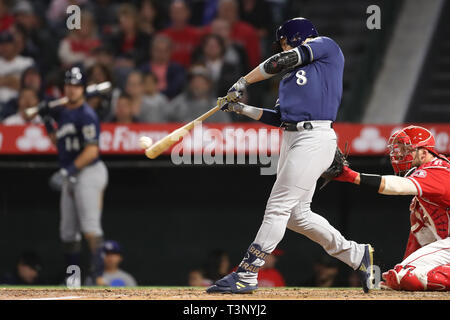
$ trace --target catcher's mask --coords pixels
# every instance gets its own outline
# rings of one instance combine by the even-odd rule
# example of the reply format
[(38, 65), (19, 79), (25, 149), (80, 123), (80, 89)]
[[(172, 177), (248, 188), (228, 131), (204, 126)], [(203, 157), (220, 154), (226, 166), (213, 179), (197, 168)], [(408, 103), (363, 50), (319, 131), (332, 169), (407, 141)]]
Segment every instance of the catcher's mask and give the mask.
[(390, 153), (390, 161), (396, 175), (405, 176), (413, 171), (412, 164), (414, 160), (413, 152), (417, 151), (418, 148), (424, 148), (433, 154), (437, 155), (435, 149), (435, 139), (430, 131), (420, 126), (409, 126), (393, 133), (389, 139), (388, 146)]

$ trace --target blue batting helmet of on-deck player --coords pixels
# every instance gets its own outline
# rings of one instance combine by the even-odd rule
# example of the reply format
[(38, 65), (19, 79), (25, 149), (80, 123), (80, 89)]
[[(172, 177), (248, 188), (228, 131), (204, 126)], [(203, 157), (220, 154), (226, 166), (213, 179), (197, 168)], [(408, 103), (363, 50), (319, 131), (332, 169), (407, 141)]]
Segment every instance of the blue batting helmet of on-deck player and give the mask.
[(300, 45), (305, 40), (310, 37), (318, 37), (318, 32), (314, 26), (309, 20), (304, 18), (299, 17), (287, 21), (277, 29), (276, 34), (276, 42), (280, 44), (280, 40), (284, 38), (287, 40), (287, 44), (294, 48)]
[(79, 67), (72, 67), (65, 72), (64, 81), (65, 84), (77, 85), (81, 85), (84, 86), (85, 84), (85, 77), (82, 71)]

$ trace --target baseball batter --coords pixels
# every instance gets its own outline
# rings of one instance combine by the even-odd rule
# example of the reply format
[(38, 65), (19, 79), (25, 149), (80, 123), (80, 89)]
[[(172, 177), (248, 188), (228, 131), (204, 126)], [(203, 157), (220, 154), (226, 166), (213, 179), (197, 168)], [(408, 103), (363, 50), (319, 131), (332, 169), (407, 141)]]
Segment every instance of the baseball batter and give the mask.
[[(50, 179), (50, 187), (61, 191), (60, 208), (60, 235), (63, 245), (67, 265), (80, 265), (81, 245), (82, 235), (88, 243), (91, 256), (91, 264), (88, 277), (93, 283), (102, 284), (100, 276), (103, 271), (101, 252), (103, 240), (103, 233), (101, 225), (101, 217), (103, 197), (103, 192), (107, 185), (108, 175), (106, 167), (99, 157), (99, 142), (100, 125), (96, 113), (85, 101), (84, 91), (85, 87), (85, 77), (79, 68), (74, 67), (66, 72), (64, 91), (69, 100), (66, 105), (54, 108), (41, 108), (39, 112), (45, 119), (45, 123), (48, 134), (57, 147), (60, 169)], [(56, 121), (57, 129), (53, 126)]]
[(450, 290), (450, 232), (449, 228), (450, 218), (449, 214), (450, 202), (450, 161), (444, 156), (437, 153), (435, 149), (435, 140), (430, 131), (422, 127), (416, 126), (409, 126), (396, 132), (389, 138), (390, 158), (396, 176), (390, 175), (385, 176), (361, 174), (345, 166), (343, 172), (336, 180), (350, 182), (367, 187), (386, 195), (414, 195), (410, 208), (410, 217), (411, 229), (403, 261), (392, 269), (383, 274), (384, 286), (392, 289), (417, 291), (428, 290)]
[[(263, 221), (254, 241), (248, 249), (237, 270), (221, 279), (206, 290), (210, 293), (246, 293), (257, 289), (257, 276), (259, 268), (264, 264), (266, 256), (272, 252), (283, 237), (286, 227), (305, 236), (318, 243), (332, 256), (344, 262), (352, 268), (359, 271), (364, 291), (368, 292), (373, 269), (373, 248), (367, 244), (360, 244), (348, 240), (325, 219), (311, 210), (310, 206), (317, 181), (322, 173), (331, 165), (337, 148), (336, 135), (332, 127), (341, 101), (344, 58), (342, 51), (331, 38), (320, 36), (311, 22), (303, 17), (286, 21), (276, 32), (276, 41), (282, 51), (266, 60), (230, 88), (226, 97), (231, 102), (222, 107), (224, 111), (240, 113), (264, 123), (280, 127), (284, 130), (277, 172), (277, 178), (267, 203)], [(279, 96), (274, 109), (257, 108), (238, 102), (247, 86), (253, 83), (267, 79), (279, 74), (283, 74), (279, 87)]]

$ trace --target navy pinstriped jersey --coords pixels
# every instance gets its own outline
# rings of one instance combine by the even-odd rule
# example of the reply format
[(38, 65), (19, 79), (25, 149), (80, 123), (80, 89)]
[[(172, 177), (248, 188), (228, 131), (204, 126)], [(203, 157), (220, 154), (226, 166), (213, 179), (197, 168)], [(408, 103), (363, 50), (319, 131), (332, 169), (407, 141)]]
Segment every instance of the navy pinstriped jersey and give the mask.
[(331, 39), (327, 37), (318, 37), (304, 44), (310, 51), (312, 62), (306, 65), (295, 68), (283, 76), (279, 86), (279, 98), (276, 105), (281, 115), (281, 121), (288, 122), (295, 122), (321, 120), (328, 120), (335, 121), (341, 100), (343, 85), (344, 56), (339, 46)]
[[(56, 133), (59, 162), (61, 167), (66, 167), (74, 161), (82, 151), (87, 144), (98, 144), (100, 131), (100, 125), (99, 120), (95, 112), (87, 103), (83, 103), (83, 105), (75, 109), (68, 109), (64, 107), (60, 107), (52, 109), (52, 115), (58, 126)], [(100, 158), (96, 158), (93, 163), (97, 162)]]

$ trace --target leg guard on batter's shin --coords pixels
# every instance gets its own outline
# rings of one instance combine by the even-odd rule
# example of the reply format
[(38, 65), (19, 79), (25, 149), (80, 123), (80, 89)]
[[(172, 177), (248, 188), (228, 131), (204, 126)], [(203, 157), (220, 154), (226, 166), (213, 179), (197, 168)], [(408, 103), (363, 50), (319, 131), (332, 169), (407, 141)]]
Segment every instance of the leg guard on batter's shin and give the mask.
[(427, 290), (440, 291), (449, 291), (450, 289), (450, 264), (446, 264), (446, 265), (439, 266), (435, 268), (428, 272), (427, 277)]
[(238, 273), (248, 273), (248, 272), (257, 274), (262, 265), (263, 267), (266, 257), (270, 254), (262, 251), (260, 245), (253, 243), (248, 249), (243, 259), (239, 265), (236, 272)]
[(88, 243), (90, 251), (90, 275), (94, 281), (103, 274), (104, 268), (104, 264), (102, 252), (103, 240), (103, 236), (85, 236)]

